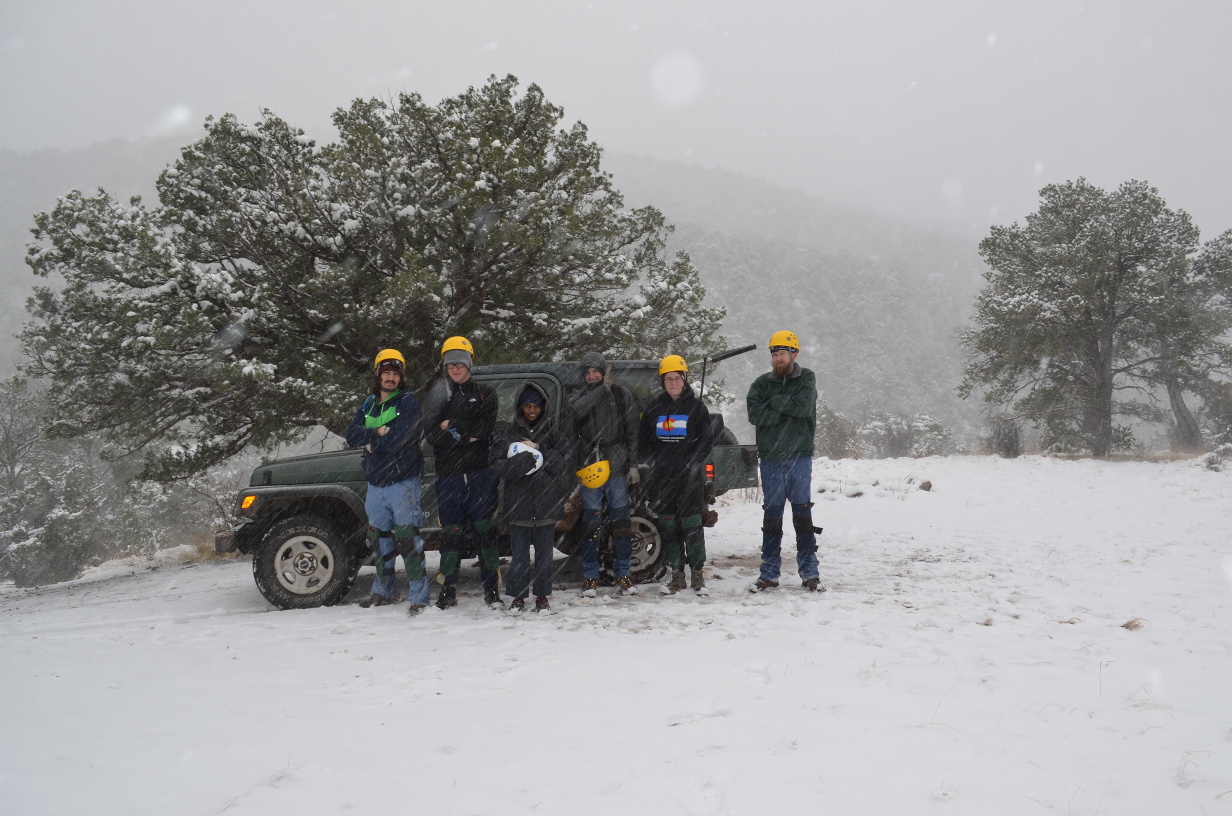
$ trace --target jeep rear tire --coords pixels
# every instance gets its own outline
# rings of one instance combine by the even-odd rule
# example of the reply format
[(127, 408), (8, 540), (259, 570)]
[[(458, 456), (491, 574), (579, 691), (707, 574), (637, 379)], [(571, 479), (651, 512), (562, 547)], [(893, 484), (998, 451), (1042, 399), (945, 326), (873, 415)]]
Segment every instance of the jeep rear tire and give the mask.
[(259, 590), (268, 601), (280, 609), (302, 609), (336, 604), (346, 596), (358, 573), (359, 561), (355, 552), (333, 522), (315, 515), (293, 516), (274, 525), (265, 536), (254, 554), (253, 561), (254, 578)]
[[(635, 584), (651, 583), (656, 581), (664, 575), (668, 568), (658, 529), (653, 520), (636, 512), (630, 517), (630, 527), (632, 531), (632, 543), (630, 563), (630, 577)], [(601, 558), (602, 568), (601, 577), (606, 585), (614, 584), (614, 574), (611, 570), (610, 556), (613, 543), (609, 538), (606, 557)]]

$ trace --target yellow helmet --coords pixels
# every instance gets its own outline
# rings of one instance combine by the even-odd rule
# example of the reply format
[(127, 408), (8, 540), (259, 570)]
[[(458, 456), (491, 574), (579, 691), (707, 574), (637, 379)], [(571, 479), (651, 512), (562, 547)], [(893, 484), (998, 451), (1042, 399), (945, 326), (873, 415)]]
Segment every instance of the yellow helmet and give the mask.
[(465, 336), (453, 336), (445, 340), (441, 348), (442, 359), (447, 351), (458, 350), (464, 351), (474, 357), (474, 351), (471, 343)]
[(608, 480), (610, 473), (610, 462), (607, 460), (600, 460), (584, 467), (576, 472), (576, 476), (579, 478), (583, 485), (589, 488), (595, 488), (602, 487)]
[(786, 330), (782, 330), (775, 333), (771, 338), (769, 343), (769, 347), (772, 351), (777, 347), (788, 348), (798, 353), (801, 348), (797, 337), (793, 332)]
[(384, 349), (376, 355), (373, 366), (374, 371), (378, 370), (382, 362), (389, 360), (397, 361), (399, 370), (405, 370), (405, 360), (402, 354), (398, 351), (394, 349)]
[(680, 372), (687, 375), (688, 369), (687, 364), (683, 357), (674, 354), (663, 357), (660, 363), (658, 371), (660, 377), (669, 372)]

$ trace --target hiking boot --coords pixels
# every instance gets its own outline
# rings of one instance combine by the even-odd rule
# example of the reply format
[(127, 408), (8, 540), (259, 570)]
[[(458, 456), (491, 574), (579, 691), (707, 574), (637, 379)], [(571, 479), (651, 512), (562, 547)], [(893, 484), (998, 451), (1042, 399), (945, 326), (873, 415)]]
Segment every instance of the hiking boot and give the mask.
[(544, 596), (538, 596), (535, 600), (535, 606), (534, 610), (536, 613), (550, 610), (550, 606), (548, 598)]
[(599, 585), (598, 579), (587, 578), (583, 580), (581, 591), (583, 597), (593, 598), (597, 596), (597, 592)]
[(638, 587), (629, 576), (616, 577), (616, 584), (619, 589), (619, 594), (624, 595), (638, 595), (640, 591)]
[(446, 585), (441, 591), (435, 604), (436, 607), (443, 610), (457, 605), (456, 590), (456, 586), (452, 585)]
[(378, 607), (395, 603), (395, 598), (383, 596), (375, 593), (368, 598), (360, 602), (359, 605), (362, 608)]
[(779, 587), (778, 581), (766, 579), (761, 577), (759, 577), (753, 585), (749, 588), (749, 592), (756, 593)]
[(491, 608), (497, 608), (504, 609), (504, 604), (500, 597), (498, 589), (485, 589), (484, 600), (485, 604)]
[(525, 611), (525, 598), (518, 597), (513, 599), (509, 608), (509, 612), (514, 613), (521, 613)]
[(802, 583), (803, 588), (812, 592), (825, 592), (828, 588), (823, 584), (821, 583), (819, 577), (814, 577), (803, 580)]
[(709, 591), (706, 586), (703, 571), (701, 568), (691, 570), (691, 587), (697, 594), (704, 595), (708, 595)]
[(670, 580), (664, 587), (663, 590), (665, 594), (675, 594), (687, 587), (684, 569), (673, 569)]
[(426, 606), (425, 604), (411, 604), (408, 609), (407, 613), (408, 617), (414, 617), (419, 615), (425, 610)]

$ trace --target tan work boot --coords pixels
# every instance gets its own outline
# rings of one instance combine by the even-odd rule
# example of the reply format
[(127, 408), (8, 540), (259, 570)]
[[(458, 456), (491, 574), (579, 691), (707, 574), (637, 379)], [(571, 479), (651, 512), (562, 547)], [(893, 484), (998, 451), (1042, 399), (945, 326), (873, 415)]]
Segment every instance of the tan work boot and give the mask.
[(684, 571), (682, 567), (679, 569), (673, 569), (670, 580), (665, 586), (663, 591), (667, 594), (674, 594), (686, 588), (687, 585)]
[(624, 595), (634, 595), (639, 594), (640, 590), (628, 575), (616, 578), (616, 584), (619, 590), (619, 594)]

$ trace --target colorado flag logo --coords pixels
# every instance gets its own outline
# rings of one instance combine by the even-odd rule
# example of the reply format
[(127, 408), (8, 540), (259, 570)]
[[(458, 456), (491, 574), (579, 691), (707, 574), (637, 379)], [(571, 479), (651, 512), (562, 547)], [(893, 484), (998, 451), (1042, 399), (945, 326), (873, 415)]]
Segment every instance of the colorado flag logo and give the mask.
[(659, 437), (682, 437), (687, 436), (687, 415), (661, 415), (656, 425), (656, 435)]

